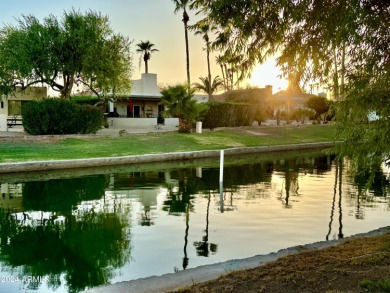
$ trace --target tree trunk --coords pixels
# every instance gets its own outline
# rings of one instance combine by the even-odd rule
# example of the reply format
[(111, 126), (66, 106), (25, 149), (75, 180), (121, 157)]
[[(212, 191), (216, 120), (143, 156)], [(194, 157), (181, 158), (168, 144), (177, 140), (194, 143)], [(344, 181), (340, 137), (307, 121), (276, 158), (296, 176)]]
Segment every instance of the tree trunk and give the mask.
[(226, 62), (224, 65), (226, 77), (226, 87), (227, 91), (230, 90), (230, 82), (229, 71), (227, 67)]
[(208, 73), (209, 85), (209, 89), (208, 93), (209, 101), (212, 99), (211, 95), (211, 91), (212, 83), (211, 78), (210, 61), (209, 55), (210, 55), (209, 41), (207, 39), (206, 45), (207, 57)]
[(147, 75), (148, 71), (148, 63), (146, 59), (145, 61), (145, 72)]
[(148, 53), (149, 52), (145, 52), (144, 56), (143, 60), (144, 58), (145, 68), (145, 73), (148, 73), (148, 61), (150, 57)]
[(179, 119), (179, 132), (182, 133), (191, 133), (192, 129), (192, 121), (189, 119), (185, 119), (182, 117), (178, 117)]
[(64, 85), (60, 92), (61, 94), (61, 98), (64, 99), (70, 99), (70, 97), (74, 82), (74, 78), (73, 74), (63, 75)]
[(183, 19), (185, 31), (185, 35), (186, 53), (186, 61), (187, 75), (187, 79), (188, 87), (190, 88), (191, 83), (190, 80), (190, 71), (189, 54), (188, 35), (188, 29), (187, 25), (189, 20), (189, 17), (185, 9), (184, 10), (183, 15)]
[(224, 85), (225, 92), (227, 90), (227, 86), (225, 78), (225, 75), (222, 63), (221, 66), (220, 64), (223, 79)]

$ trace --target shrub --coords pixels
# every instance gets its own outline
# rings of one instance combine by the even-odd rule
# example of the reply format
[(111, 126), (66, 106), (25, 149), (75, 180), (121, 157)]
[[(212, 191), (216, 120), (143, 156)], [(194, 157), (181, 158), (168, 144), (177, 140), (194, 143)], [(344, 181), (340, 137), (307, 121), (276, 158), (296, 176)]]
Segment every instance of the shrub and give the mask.
[(101, 109), (97, 109), (96, 107), (88, 105), (83, 105), (80, 109), (79, 123), (81, 127), (80, 132), (84, 134), (89, 133), (95, 133), (100, 129), (101, 129), (104, 123), (104, 117), (103, 112)]
[(204, 127), (212, 129), (218, 127), (228, 127), (243, 126), (247, 126), (251, 125), (254, 120), (258, 121), (260, 123), (263, 121), (265, 116), (264, 111), (261, 105), (246, 104), (232, 103), (224, 103), (212, 101), (208, 103), (209, 109), (207, 113), (204, 117), (203, 122)]
[(71, 99), (71, 101), (73, 101), (78, 104), (85, 104), (92, 105), (92, 106), (102, 101), (103, 100), (96, 96), (72, 96)]
[(385, 278), (377, 280), (369, 280), (365, 279), (361, 281), (360, 282), (360, 287), (365, 289), (369, 292), (390, 292), (390, 278), (386, 278), (385, 276)]
[(292, 114), (292, 118), (296, 120), (297, 122), (301, 122), (302, 124), (305, 122), (306, 118), (310, 119), (315, 117), (316, 112), (313, 109), (309, 108), (296, 108)]
[(47, 99), (39, 101), (32, 101), (24, 104), (22, 108), (23, 124), (24, 128), (27, 133), (35, 135), (58, 134), (63, 134), (94, 133), (102, 127), (104, 120), (102, 111), (90, 105), (78, 105), (72, 101), (56, 99)]

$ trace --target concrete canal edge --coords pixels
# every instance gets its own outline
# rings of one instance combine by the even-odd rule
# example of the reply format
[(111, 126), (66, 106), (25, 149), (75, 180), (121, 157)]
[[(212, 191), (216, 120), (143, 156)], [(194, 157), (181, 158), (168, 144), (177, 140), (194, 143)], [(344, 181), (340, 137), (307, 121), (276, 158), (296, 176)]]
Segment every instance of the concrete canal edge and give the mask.
[(145, 278), (128, 281), (119, 282), (114, 284), (97, 287), (86, 290), (81, 293), (149, 293), (164, 292), (177, 290), (197, 283), (209, 281), (234, 271), (249, 269), (263, 265), (275, 261), (280, 258), (288, 255), (297, 254), (301, 252), (322, 249), (337, 245), (349, 239), (357, 238), (370, 237), (390, 233), (390, 227), (385, 227), (366, 233), (358, 234), (353, 236), (338, 240), (316, 242), (311, 244), (301, 245), (280, 250), (278, 252), (265, 255), (259, 255), (243, 259), (230, 260), (225, 262), (202, 266), (181, 271), (174, 273), (170, 273), (159, 276), (153, 276)]
[[(6, 163), (0, 163), (0, 173), (12, 173), (23, 172), (40, 171), (94, 167), (148, 163), (167, 161), (176, 161), (193, 160), (203, 158), (207, 158), (218, 157), (220, 154), (220, 150), (202, 150), (204, 151), (181, 152), (164, 153), (113, 157), (109, 157), (82, 159), (57, 160), (37, 161)], [(290, 151), (299, 151), (321, 149), (329, 148), (334, 146), (335, 142), (322, 142), (320, 143), (313, 143), (271, 146), (246, 147), (240, 148), (232, 148), (224, 150), (225, 156), (230, 156), (250, 154), (263, 153)]]

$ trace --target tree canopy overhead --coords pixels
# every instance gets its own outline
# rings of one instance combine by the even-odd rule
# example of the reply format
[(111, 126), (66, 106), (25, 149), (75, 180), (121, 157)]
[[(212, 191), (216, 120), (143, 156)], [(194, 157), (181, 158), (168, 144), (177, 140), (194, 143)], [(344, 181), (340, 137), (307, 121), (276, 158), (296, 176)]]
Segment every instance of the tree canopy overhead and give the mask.
[(75, 84), (80, 85), (100, 96), (109, 91), (113, 92), (129, 87), (132, 68), (132, 62), (129, 39), (119, 34), (115, 34), (110, 25), (108, 17), (94, 11), (83, 12), (72, 10), (65, 13), (61, 20), (51, 15), (41, 21), (32, 15), (23, 16), (18, 21), (17, 25), (8, 25), (1, 29), (0, 34), (0, 94), (11, 94), (18, 85), (23, 89), (29, 86), (44, 84), (56, 91), (64, 98), (69, 98)]
[(248, 75), (255, 64), (263, 62), (268, 56), (279, 55), (278, 65), (282, 67), (286, 78), (298, 76), (301, 81), (318, 79), (324, 83), (330, 82), (333, 86), (336, 70), (338, 79), (354, 73), (362, 66), (378, 70), (388, 62), (388, 48), (390, 36), (390, 7), (385, 0), (370, 1), (366, 0), (326, 0), (322, 1), (312, 0), (282, 1), (265, 0), (260, 2), (256, 0), (244, 0), (240, 1), (228, 0), (193, 0), (191, 7), (199, 10), (205, 15), (209, 22), (218, 27), (218, 32), (216, 40), (213, 44), (214, 48), (223, 48), (228, 55), (240, 57), (242, 67)]
[[(390, 6), (387, 0), (320, 0), (307, 0), (279, 1), (269, 0), (260, 1), (254, 0), (193, 0), (191, 7), (197, 9), (207, 18), (210, 23), (218, 27), (218, 34), (212, 47), (224, 50), (226, 56), (240, 59), (242, 74), (249, 75), (256, 63), (261, 63), (269, 56), (278, 55), (277, 65), (281, 67), (284, 77), (299, 83), (318, 83), (332, 91), (336, 104), (336, 119), (340, 135), (346, 142), (343, 149), (344, 153), (360, 156), (362, 162), (373, 163), (372, 158), (384, 158), (390, 165), (390, 76), (389, 72), (390, 62)], [(377, 120), (369, 124), (368, 117), (369, 112), (377, 114)]]

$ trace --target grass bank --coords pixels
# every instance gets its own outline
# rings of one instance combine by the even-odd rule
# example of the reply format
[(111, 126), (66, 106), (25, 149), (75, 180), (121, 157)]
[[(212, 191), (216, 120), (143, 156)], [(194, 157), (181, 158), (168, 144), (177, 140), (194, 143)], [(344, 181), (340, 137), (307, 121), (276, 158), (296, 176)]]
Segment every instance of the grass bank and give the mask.
[(158, 133), (140, 134), (129, 134), (122, 137), (114, 136), (79, 137), (75, 138), (65, 137), (60, 139), (49, 136), (45, 139), (29, 140), (22, 139), (18, 140), (0, 140), (0, 163), (43, 160), (92, 158), (122, 156), (176, 152), (183, 152), (205, 150), (211, 150), (242, 147), (265, 146), (333, 141), (336, 131), (333, 126), (311, 125), (312, 126), (264, 127), (250, 127), (230, 128), (205, 132), (201, 134)]

